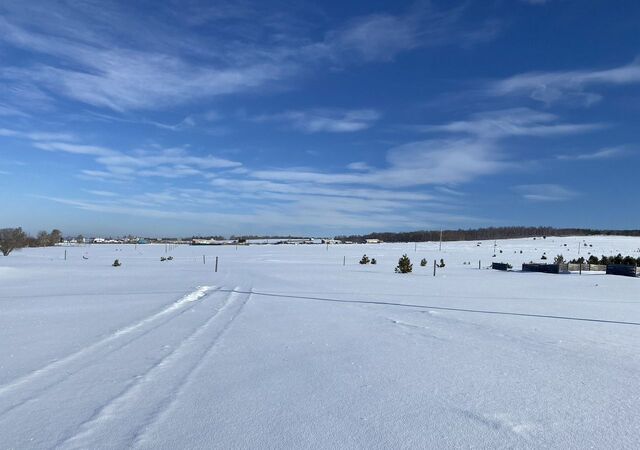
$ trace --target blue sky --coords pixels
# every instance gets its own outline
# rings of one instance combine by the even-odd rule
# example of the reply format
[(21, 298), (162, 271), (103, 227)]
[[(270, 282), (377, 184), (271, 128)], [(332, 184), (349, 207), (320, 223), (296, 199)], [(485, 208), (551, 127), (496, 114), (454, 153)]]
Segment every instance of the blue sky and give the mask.
[(22, 226), (31, 232), (58, 227), (66, 233), (163, 235), (224, 234), (296, 234), (329, 235), (357, 232), (512, 225), (543, 225), (612, 228), (640, 228), (638, 197), (640, 90), (640, 3), (635, 1), (541, 0), (354, 2), (41, 1), (3, 1), (0, 5), (0, 179), (3, 202), (0, 226)]

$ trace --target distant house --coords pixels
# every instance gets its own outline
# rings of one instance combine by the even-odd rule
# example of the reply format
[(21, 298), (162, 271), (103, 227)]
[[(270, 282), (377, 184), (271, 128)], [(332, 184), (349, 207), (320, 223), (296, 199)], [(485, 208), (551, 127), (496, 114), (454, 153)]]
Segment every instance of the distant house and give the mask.
[(206, 239), (192, 239), (191, 244), (192, 245), (226, 245), (235, 244), (238, 242), (236, 241), (232, 240), (228, 240)]
[(383, 242), (382, 240), (378, 239), (365, 239), (365, 243), (370, 244), (378, 244)]
[(292, 239), (287, 239), (281, 242), (281, 243), (286, 244), (298, 245), (299, 244), (312, 244), (314, 239), (310, 238), (290, 238)]

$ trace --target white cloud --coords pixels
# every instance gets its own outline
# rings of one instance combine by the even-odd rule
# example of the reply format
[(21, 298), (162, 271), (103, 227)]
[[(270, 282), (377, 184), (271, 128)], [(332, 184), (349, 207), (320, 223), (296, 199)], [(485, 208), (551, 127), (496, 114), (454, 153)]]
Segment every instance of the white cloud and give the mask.
[(532, 110), (528, 108), (515, 108), (503, 110), (486, 112), (472, 115), (471, 120), (451, 122), (443, 125), (436, 125), (416, 127), (419, 131), (432, 132), (460, 133), (481, 136), (485, 138), (499, 138), (513, 136), (535, 136), (539, 137), (583, 133), (603, 128), (604, 124), (575, 124), (557, 123), (558, 117), (554, 114)]
[(283, 113), (271, 115), (265, 115), (257, 117), (255, 121), (276, 121), (289, 123), (291, 127), (307, 133), (329, 132), (330, 133), (347, 133), (360, 131), (371, 127), (381, 116), (380, 112), (370, 109), (345, 110), (333, 109), (313, 109), (306, 111), (288, 111)]
[(0, 104), (0, 116), (11, 116), (28, 117), (28, 114), (12, 106), (4, 105)]
[(342, 29), (330, 32), (326, 37), (325, 44), (334, 51), (356, 56), (367, 62), (376, 61), (388, 61), (393, 59), (398, 53), (418, 47), (421, 43), (419, 18), (415, 16), (402, 17), (385, 14), (378, 14), (356, 19)]
[(73, 154), (88, 155), (106, 157), (117, 154), (118, 153), (108, 148), (88, 145), (66, 143), (64, 142), (44, 142), (36, 141), (33, 146), (40, 149), (48, 151), (55, 151), (69, 153)]
[[(465, 43), (482, 40), (495, 33), (493, 27), (480, 26), (470, 29), (462, 25), (463, 7), (442, 11), (427, 7), (416, 7), (404, 15), (376, 14), (358, 17), (314, 39), (304, 27), (287, 27), (283, 12), (277, 12), (278, 21), (257, 13), (253, 7), (228, 6), (232, 14), (219, 16), (210, 12), (219, 8), (196, 7), (203, 15), (196, 20), (208, 22), (217, 17), (233, 17), (235, 22), (216, 21), (218, 35), (198, 34), (193, 26), (193, 7), (175, 7), (170, 16), (163, 16), (163, 9), (144, 17), (132, 15), (130, 10), (112, 4), (96, 6), (79, 2), (57, 4), (53, 15), (49, 2), (32, 1), (26, 9), (24, 2), (8, 1), (0, 5), (0, 42), (36, 54), (19, 63), (5, 64), (0, 71), (0, 76), (14, 107), (29, 95), (29, 104), (47, 104), (55, 96), (62, 96), (97, 107), (120, 111), (162, 109), (217, 96), (255, 91), (302, 74), (312, 68), (349, 65), (360, 62), (389, 61), (401, 52), (424, 46)], [(340, 123), (317, 124), (320, 129), (342, 130)], [(184, 123), (166, 127), (189, 126)]]
[(567, 160), (596, 160), (607, 159), (621, 156), (629, 152), (629, 149), (625, 146), (620, 146), (618, 147), (613, 147), (603, 148), (598, 150), (594, 152), (567, 154), (558, 155), (556, 159)]
[(361, 171), (368, 171), (373, 169), (371, 166), (364, 162), (352, 162), (347, 165), (347, 168), (352, 170)]
[(514, 186), (514, 190), (527, 200), (545, 202), (569, 201), (579, 195), (578, 193), (563, 186), (555, 184), (529, 184), (525, 185)]
[(115, 193), (110, 191), (94, 190), (87, 190), (85, 191), (93, 195), (95, 195), (101, 197), (116, 197), (119, 195)]
[(525, 108), (491, 111), (473, 115), (469, 120), (452, 122), (440, 125), (430, 125), (414, 127), (418, 131), (433, 133), (444, 133), (446, 137), (420, 140), (395, 147), (389, 150), (386, 155), (387, 167), (371, 169), (366, 171), (351, 171), (329, 173), (297, 169), (287, 169), (261, 170), (250, 173), (255, 178), (283, 182), (306, 182), (326, 185), (335, 184), (350, 184), (402, 188), (414, 186), (458, 184), (471, 181), (479, 177), (494, 174), (518, 166), (515, 157), (505, 151), (504, 139), (515, 136), (545, 137), (589, 132), (601, 128), (602, 124), (570, 124), (558, 123), (558, 117), (549, 113), (539, 112)]
[(68, 133), (29, 132), (7, 129), (0, 129), (0, 137), (8, 137), (29, 140), (34, 148), (47, 151), (89, 156), (94, 157), (95, 162), (103, 166), (103, 170), (88, 169), (81, 171), (81, 176), (88, 179), (98, 179), (105, 180), (110, 179), (123, 181), (136, 176), (147, 177), (178, 178), (192, 176), (207, 176), (207, 171), (229, 169), (241, 169), (242, 163), (210, 155), (193, 155), (183, 148), (158, 148), (151, 150), (138, 150), (128, 153), (101, 146), (89, 145), (78, 142), (67, 141), (80, 141), (76, 136)]
[(590, 105), (600, 100), (602, 95), (586, 91), (586, 87), (601, 85), (624, 85), (640, 83), (640, 61), (636, 60), (629, 64), (608, 69), (599, 69), (552, 72), (532, 72), (516, 75), (509, 78), (492, 83), (488, 91), (494, 95), (524, 95), (541, 102), (548, 103), (559, 101), (577, 101), (585, 105)]

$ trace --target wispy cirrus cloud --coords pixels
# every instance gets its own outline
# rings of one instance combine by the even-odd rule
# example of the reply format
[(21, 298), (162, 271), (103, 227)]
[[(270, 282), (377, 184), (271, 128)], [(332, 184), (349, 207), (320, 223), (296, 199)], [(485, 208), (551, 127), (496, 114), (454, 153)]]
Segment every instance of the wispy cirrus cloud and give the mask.
[(284, 123), (295, 129), (308, 133), (317, 133), (321, 132), (338, 133), (346, 133), (360, 131), (371, 127), (381, 117), (381, 113), (372, 109), (343, 110), (337, 109), (322, 109), (320, 108), (303, 111), (289, 111), (282, 113), (258, 116), (255, 120), (259, 122), (279, 122)]
[(557, 159), (564, 160), (600, 160), (613, 158), (622, 156), (628, 154), (630, 151), (627, 146), (619, 146), (615, 147), (610, 147), (604, 148), (591, 152), (576, 153), (570, 154), (565, 154), (557, 155)]
[[(122, 112), (134, 110), (162, 109), (179, 104), (193, 103), (206, 98), (252, 91), (301, 75), (310, 67), (321, 67), (328, 63), (341, 66), (361, 62), (390, 61), (399, 53), (421, 47), (482, 40), (492, 34), (493, 27), (463, 25), (464, 6), (442, 11), (429, 6), (416, 7), (404, 14), (376, 14), (358, 17), (327, 31), (321, 39), (303, 33), (304, 27), (283, 27), (287, 22), (280, 13), (277, 20), (269, 20), (269, 14), (258, 14), (256, 4), (216, 9), (204, 5), (158, 9), (148, 17), (135, 16), (114, 4), (96, 6), (90, 2), (56, 4), (56, 14), (51, 16), (49, 3), (34, 1), (26, 9), (23, 2), (9, 0), (0, 6), (0, 43), (25, 52), (24, 63), (3, 66), (0, 77), (7, 86), (23, 88), (13, 93), (14, 108), (22, 96), (29, 93), (41, 95), (46, 102), (61, 96), (96, 107)], [(233, 16), (233, 22), (218, 27), (222, 36), (196, 34), (192, 17), (207, 21)], [(230, 12), (221, 15), (223, 9)]]
[(499, 24), (494, 21), (486, 21), (471, 27), (463, 26), (463, 17), (466, 10), (465, 6), (458, 6), (445, 11), (436, 9), (431, 5), (423, 5), (419, 7), (414, 7), (406, 13), (397, 15), (385, 14), (373, 14), (355, 18), (339, 28), (329, 31), (322, 42), (317, 43), (313, 47), (318, 54), (324, 53), (331, 59), (339, 61), (386, 62), (394, 60), (401, 53), (420, 48), (454, 44), (465, 46), (493, 39), (499, 31)]
[(541, 202), (558, 202), (571, 200), (579, 195), (577, 192), (558, 184), (529, 184), (525, 185), (520, 185), (513, 187), (514, 191), (521, 195), (526, 200)]
[(99, 145), (89, 145), (81, 142), (77, 136), (67, 133), (33, 132), (27, 132), (9, 129), (0, 129), (0, 137), (16, 138), (29, 141), (33, 147), (40, 150), (92, 157), (94, 162), (103, 168), (99, 170), (93, 169), (85, 169), (81, 171), (82, 177), (90, 179), (113, 180), (125, 181), (137, 177), (179, 178), (191, 176), (205, 176), (212, 170), (235, 169), (241, 168), (242, 163), (211, 155), (196, 155), (189, 153), (185, 147), (138, 149), (126, 152)]
[[(603, 124), (563, 124), (556, 115), (523, 108), (474, 113), (468, 120), (451, 122), (444, 124), (411, 126), (414, 131), (431, 134), (439, 134), (444, 136), (418, 140), (394, 147), (386, 152), (386, 167), (370, 168), (366, 170), (354, 170), (330, 173), (308, 170), (273, 169), (252, 171), (250, 175), (255, 178), (283, 182), (306, 182), (324, 185), (339, 184), (369, 185), (400, 188), (431, 185), (448, 185), (469, 182), (483, 176), (495, 174), (523, 164), (505, 149), (504, 139), (521, 136), (543, 137), (577, 134), (595, 131), (602, 128)], [(363, 165), (354, 168), (365, 169)]]
[(529, 97), (534, 100), (549, 104), (561, 101), (577, 102), (587, 106), (597, 102), (602, 98), (601, 94), (587, 90), (591, 87), (602, 86), (618, 86), (640, 83), (640, 60), (637, 59), (628, 64), (607, 69), (576, 70), (572, 71), (542, 72), (532, 72), (520, 74), (494, 82), (488, 87), (488, 92), (493, 95), (516, 95)]
[(514, 136), (526, 136), (541, 137), (583, 133), (597, 130), (605, 127), (605, 124), (597, 123), (578, 124), (568, 123), (560, 123), (557, 115), (547, 112), (542, 112), (523, 107), (473, 114), (469, 120), (451, 122), (443, 125), (416, 126), (414, 129), (425, 132), (437, 132), (458, 133), (481, 136), (485, 138), (500, 138)]

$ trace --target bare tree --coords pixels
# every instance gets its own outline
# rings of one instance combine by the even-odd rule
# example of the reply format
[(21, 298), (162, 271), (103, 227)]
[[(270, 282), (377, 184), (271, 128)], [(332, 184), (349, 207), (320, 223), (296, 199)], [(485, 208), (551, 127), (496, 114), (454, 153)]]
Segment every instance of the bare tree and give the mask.
[(50, 235), (45, 231), (39, 231), (36, 237), (36, 242), (38, 247), (45, 247), (49, 245), (50, 241)]
[(49, 241), (49, 245), (55, 245), (60, 243), (63, 239), (62, 232), (57, 229), (53, 229), (51, 233), (49, 237), (50, 237)]
[(8, 256), (13, 250), (17, 248), (21, 248), (25, 246), (27, 242), (27, 236), (21, 228), (7, 228), (3, 229), (0, 229), (0, 251), (4, 256)]

